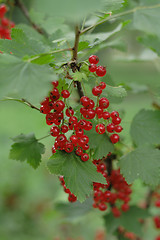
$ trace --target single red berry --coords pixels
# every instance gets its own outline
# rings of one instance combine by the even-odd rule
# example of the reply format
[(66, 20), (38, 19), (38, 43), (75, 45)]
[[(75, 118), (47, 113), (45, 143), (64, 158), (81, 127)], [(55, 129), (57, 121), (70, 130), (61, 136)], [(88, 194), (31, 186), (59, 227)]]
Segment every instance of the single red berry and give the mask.
[(110, 113), (106, 111), (107, 112), (103, 112), (103, 119), (108, 120), (110, 117)]
[(110, 137), (111, 142), (114, 144), (118, 142), (119, 140), (119, 135), (117, 134), (112, 134)]
[(96, 107), (95, 112), (97, 114), (98, 118), (102, 118), (103, 116), (103, 109), (99, 107)]
[(99, 102), (99, 107), (105, 109), (109, 107), (109, 100), (106, 98), (104, 97), (100, 99)]
[(95, 86), (92, 90), (92, 94), (95, 96), (100, 96), (101, 92), (102, 94), (102, 90), (99, 86)]
[(59, 134), (56, 139), (56, 140), (60, 146), (62, 146), (66, 143), (67, 139), (65, 135), (63, 134)]
[(56, 153), (56, 150), (54, 146), (52, 148), (52, 154)]
[(65, 147), (65, 151), (68, 153), (72, 152), (74, 149), (74, 147), (72, 143), (70, 142), (66, 142)]
[(9, 26), (10, 21), (6, 18), (2, 18), (1, 21), (1, 25), (5, 27)]
[(61, 132), (64, 133), (68, 132), (68, 126), (66, 125), (62, 125), (61, 128)]
[(66, 116), (69, 117), (73, 116), (74, 112), (74, 111), (70, 106), (69, 109), (66, 109)]
[(76, 150), (76, 155), (81, 156), (83, 153), (83, 151), (79, 146)]
[(89, 160), (89, 155), (87, 153), (83, 153), (81, 156), (81, 160), (84, 161), (84, 162)]
[(77, 122), (77, 117), (73, 116), (72, 115), (69, 119), (69, 123), (76, 124)]
[(0, 18), (3, 18), (6, 12), (7, 12), (7, 8), (5, 4), (1, 4), (0, 7)]
[(96, 64), (100, 61), (99, 60), (98, 56), (94, 55), (91, 55), (89, 58), (89, 62), (92, 64)]
[(90, 64), (89, 67), (89, 71), (92, 72), (96, 72), (97, 68), (98, 67), (94, 64)]
[(54, 88), (52, 92), (51, 90), (50, 97), (52, 101), (54, 101), (58, 100), (60, 96), (59, 92), (57, 88)]
[(101, 124), (97, 124), (95, 130), (96, 128), (96, 132), (99, 134), (101, 134), (105, 133), (105, 125), (100, 123)]
[(71, 202), (76, 202), (77, 201), (77, 197), (73, 194), (69, 194), (68, 201)]
[(86, 129), (85, 128), (87, 124), (87, 121), (85, 119), (81, 119), (78, 123), (78, 127), (82, 129)]
[(121, 118), (119, 117), (115, 117), (113, 118), (112, 119), (112, 123), (115, 123), (113, 124), (117, 125), (121, 123)]
[(115, 132), (119, 133), (123, 130), (122, 126), (118, 125), (116, 125), (114, 129), (115, 131)]
[(44, 105), (48, 105), (49, 103), (49, 97), (47, 97), (39, 104)]
[(121, 213), (117, 207), (113, 207), (111, 210), (115, 218), (116, 217), (117, 218), (121, 216)]
[(97, 76), (101, 77), (105, 76), (106, 72), (106, 68), (102, 66), (98, 66), (96, 72)]
[(84, 97), (81, 97), (80, 101), (83, 106), (86, 107), (89, 105), (90, 101), (90, 99), (86, 96), (82, 96)]
[(76, 136), (81, 138), (82, 136), (83, 138), (84, 132), (82, 129), (80, 129), (75, 132)]
[(54, 102), (53, 106), (55, 110), (55, 111), (59, 112), (63, 111), (63, 110), (65, 106), (64, 102), (61, 100), (56, 100), (58, 101)]
[(84, 144), (86, 145), (82, 145), (83, 150), (85, 150), (85, 151), (89, 149), (89, 144)]
[(84, 129), (84, 130), (89, 131), (92, 129), (93, 125), (91, 122), (87, 122), (87, 124), (85, 128)]
[(47, 105), (41, 105), (40, 110), (41, 113), (46, 114), (50, 112), (51, 110), (49, 106)]
[(107, 205), (105, 203), (101, 202), (98, 206), (99, 210), (101, 211), (105, 211), (107, 209)]
[(64, 192), (68, 194), (71, 194), (71, 192), (69, 188), (66, 188), (66, 186), (64, 186)]
[(63, 185), (65, 185), (64, 177), (63, 176), (59, 176), (59, 181), (60, 179), (61, 185), (65, 186)]
[(111, 118), (119, 117), (119, 113), (116, 111), (112, 111), (111, 114)]
[(89, 105), (88, 104), (87, 108), (92, 109), (94, 108), (95, 104), (93, 100), (91, 99), (90, 98)]
[(126, 212), (127, 211), (129, 210), (129, 205), (126, 203), (124, 203), (121, 207), (122, 211)]
[(85, 143), (85, 144), (89, 142), (89, 137), (87, 135), (83, 135), (83, 137), (82, 138)]
[(58, 81), (53, 81), (52, 84), (55, 88), (58, 87), (59, 83)]
[(74, 145), (77, 145), (78, 139), (79, 138), (75, 135), (71, 135), (70, 140)]
[(113, 123), (109, 123), (106, 128), (109, 133), (115, 132), (114, 131), (114, 129), (115, 127)]
[(155, 206), (159, 208), (160, 208), (160, 199), (157, 199), (155, 202)]
[(62, 90), (61, 95), (63, 98), (68, 98), (70, 96), (70, 92), (67, 90)]
[(100, 82), (99, 87), (101, 87), (102, 90), (106, 88), (106, 83), (104, 82)]
[(53, 126), (50, 131), (50, 133), (53, 137), (57, 137), (59, 135), (60, 131), (60, 130), (57, 126)]
[(93, 109), (87, 109), (87, 111), (83, 114), (84, 118), (89, 119), (93, 119), (95, 116), (95, 110)]

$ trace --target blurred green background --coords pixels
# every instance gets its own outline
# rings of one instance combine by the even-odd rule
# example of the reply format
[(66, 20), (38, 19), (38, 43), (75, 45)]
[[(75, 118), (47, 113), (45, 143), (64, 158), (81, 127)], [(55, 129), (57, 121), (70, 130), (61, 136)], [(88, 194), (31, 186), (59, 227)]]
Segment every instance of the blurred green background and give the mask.
[[(36, 171), (26, 164), (14, 161), (8, 158), (10, 147), (12, 143), (11, 138), (22, 133), (26, 134), (34, 131), (37, 138), (43, 137), (49, 132), (49, 128), (45, 123), (45, 117), (37, 111), (17, 102), (7, 101), (1, 101), (0, 104), (0, 240), (15, 240), (19, 239), (24, 240), (64, 240), (73, 238), (77, 240), (95, 240), (99, 230), (103, 232), (105, 228), (101, 213), (96, 210), (88, 211), (88, 209), (84, 210), (84, 214), (80, 212), (75, 213), (72, 208), (68, 213), (63, 206), (60, 210), (57, 203), (67, 203), (67, 197), (59, 183), (58, 178), (49, 174), (45, 166), (45, 164), (51, 154), (52, 138), (47, 138), (41, 141), (45, 144), (46, 149), (41, 166)], [(108, 48), (98, 53), (101, 63), (107, 66), (108, 74), (110, 74), (115, 84), (116, 85), (123, 84), (129, 94), (124, 100), (119, 103), (111, 103), (114, 109), (121, 111), (123, 118), (122, 124), (125, 129), (121, 135), (128, 147), (132, 145), (129, 132), (131, 122), (136, 113), (142, 108), (149, 109), (153, 109), (153, 103), (160, 104), (159, 91), (160, 93), (160, 63), (157, 55), (150, 50), (143, 48), (140, 44), (136, 42), (137, 31), (130, 31), (126, 28), (118, 36), (123, 37), (128, 51), (122, 53), (114, 49)], [(132, 203), (142, 201), (145, 193), (147, 189), (137, 180), (133, 187), (136, 190), (132, 197)], [(145, 229), (145, 240), (152, 240), (153, 236), (157, 234), (152, 223), (149, 223), (149, 228)], [(13, 15), (15, 22), (18, 23), (22, 21), (26, 22), (19, 10), (16, 10)], [(105, 239), (115, 240), (114, 236), (106, 235)]]

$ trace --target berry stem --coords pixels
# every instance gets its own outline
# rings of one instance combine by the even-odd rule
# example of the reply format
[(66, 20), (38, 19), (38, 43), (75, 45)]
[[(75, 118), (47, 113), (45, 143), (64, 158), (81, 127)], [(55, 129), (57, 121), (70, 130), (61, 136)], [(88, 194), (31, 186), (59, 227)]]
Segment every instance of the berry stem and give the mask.
[(38, 141), (42, 140), (52, 135), (49, 134), (45, 136), (38, 139)]

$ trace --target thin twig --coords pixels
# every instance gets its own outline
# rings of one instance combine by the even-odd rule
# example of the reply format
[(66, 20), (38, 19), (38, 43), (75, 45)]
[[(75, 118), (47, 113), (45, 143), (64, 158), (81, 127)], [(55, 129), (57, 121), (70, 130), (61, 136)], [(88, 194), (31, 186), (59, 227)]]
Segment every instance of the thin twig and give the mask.
[(21, 10), (28, 21), (37, 32), (43, 35), (46, 35), (46, 31), (45, 33), (44, 30), (34, 23), (31, 19), (29, 15), (29, 14), (28, 10), (25, 6), (21, 1), (22, 0), (14, 0), (15, 2), (15, 6), (19, 7), (20, 11)]
[(42, 140), (52, 135), (49, 134), (45, 136), (38, 139), (38, 141)]
[(6, 98), (1, 100), (1, 101), (5, 101), (10, 100), (19, 102), (24, 104), (28, 106), (33, 109), (40, 111), (41, 110), (26, 100), (22, 98), (23, 99), (19, 99), (7, 97)]
[(113, 19), (118, 18), (122, 16), (124, 16), (135, 12), (140, 10), (144, 10), (151, 9), (160, 8), (160, 4), (156, 4), (158, 5), (148, 6), (141, 6), (134, 8), (130, 10), (125, 11), (118, 14), (112, 15), (109, 17), (96, 23), (97, 24), (94, 24), (86, 28), (82, 31), (81, 31), (80, 35), (81, 35), (94, 28), (97, 27), (97, 26), (102, 24)]

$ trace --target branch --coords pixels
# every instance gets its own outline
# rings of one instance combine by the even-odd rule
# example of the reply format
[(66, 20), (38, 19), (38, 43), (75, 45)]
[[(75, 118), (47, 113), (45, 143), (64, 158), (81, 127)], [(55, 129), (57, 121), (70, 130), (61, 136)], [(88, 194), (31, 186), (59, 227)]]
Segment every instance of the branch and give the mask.
[(81, 31), (80, 35), (81, 35), (94, 28), (97, 26), (102, 24), (113, 19), (118, 18), (122, 16), (124, 16), (135, 12), (141, 10), (151, 9), (160, 8), (160, 4), (156, 4), (158, 5), (148, 6), (140, 6), (127, 11), (125, 11), (121, 13), (113, 15), (105, 19), (98, 22), (97, 23), (86, 28), (82, 31)]
[(37, 32), (43, 35), (47, 35), (46, 34), (43, 29), (42, 29), (32, 21), (29, 15), (28, 10), (25, 6), (21, 1), (22, 0), (14, 0), (15, 2), (15, 6), (19, 7), (19, 8), (22, 12), (28, 21)]
[[(74, 72), (78, 71), (76, 70), (78, 69), (76, 64), (77, 60), (77, 56), (78, 50), (79, 40), (81, 32), (82, 31), (80, 31), (78, 26), (76, 26), (75, 31), (75, 38), (74, 47), (72, 49), (73, 52), (72, 61), (75, 61), (75, 66), (77, 67), (73, 67), (72, 70)], [(80, 98), (83, 96), (84, 96), (84, 92), (83, 92), (81, 83), (79, 81), (75, 81), (77, 86), (78, 93)]]
[(20, 102), (28, 106), (33, 109), (40, 111), (41, 110), (26, 100), (22, 98), (23, 99), (19, 99), (7, 97), (6, 98), (1, 100), (1, 101), (5, 101), (10, 100)]

